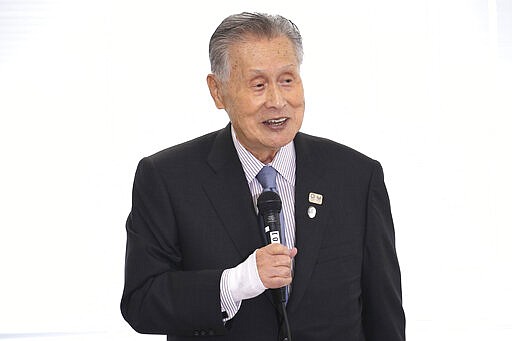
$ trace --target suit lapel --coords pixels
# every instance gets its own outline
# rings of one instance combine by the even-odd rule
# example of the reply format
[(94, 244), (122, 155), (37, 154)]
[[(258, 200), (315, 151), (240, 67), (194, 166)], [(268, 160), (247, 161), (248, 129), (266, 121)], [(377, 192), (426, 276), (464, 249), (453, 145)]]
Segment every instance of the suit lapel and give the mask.
[(230, 124), (227, 127), (220, 131), (215, 140), (208, 158), (208, 162), (214, 171), (214, 175), (210, 178), (205, 180), (203, 187), (212, 205), (215, 209), (242, 260), (244, 259), (257, 248), (261, 247), (263, 243), (250, 193), (242, 167), (233, 144), (230, 129)]
[[(287, 310), (292, 311), (298, 307), (308, 285), (317, 260), (321, 242), (323, 238), (325, 227), (329, 218), (327, 214), (327, 209), (329, 206), (329, 197), (324, 195), (329, 192), (329, 183), (324, 179), (326, 174), (321, 174), (317, 168), (319, 164), (315, 159), (317, 155), (313, 152), (305, 139), (308, 138), (300, 133), (295, 137), (296, 161), (295, 210), (296, 236), (296, 245), (298, 253), (295, 259), (295, 264), (294, 277), (292, 287), (292, 292), (288, 303)], [(310, 193), (324, 194), (322, 204), (317, 204), (309, 202), (309, 197)], [(316, 214), (313, 218), (307, 214), (309, 206), (316, 208)]]
[[(205, 180), (203, 187), (240, 256), (240, 262), (256, 249), (265, 245), (260, 229), (245, 176), (240, 162), (233, 144), (229, 125), (225, 129), (221, 130), (215, 140), (207, 161), (215, 172), (211, 178)], [(296, 234), (296, 245), (299, 251), (295, 261), (295, 268), (292, 292), (288, 303), (287, 310), (292, 311), (299, 306), (309, 283), (318, 255), (325, 228), (329, 218), (326, 213), (329, 206), (329, 197), (324, 196), (322, 205), (310, 203), (308, 199), (311, 192), (321, 194), (330, 193), (329, 184), (324, 178), (325, 176), (317, 168), (318, 163), (313, 152), (307, 142), (307, 137), (300, 133), (295, 137), (296, 163), (295, 212)], [(313, 219), (308, 216), (307, 211), (310, 206), (316, 207), (317, 213)], [(267, 289), (266, 296), (273, 302), (271, 294)]]

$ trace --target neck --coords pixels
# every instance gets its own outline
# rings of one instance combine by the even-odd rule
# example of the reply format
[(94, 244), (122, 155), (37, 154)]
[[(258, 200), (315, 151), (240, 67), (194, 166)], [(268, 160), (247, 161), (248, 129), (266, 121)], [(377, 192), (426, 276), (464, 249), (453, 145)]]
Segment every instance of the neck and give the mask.
[(259, 150), (252, 148), (248, 146), (242, 141), (240, 140), (238, 135), (233, 127), (232, 128), (232, 133), (234, 137), (238, 142), (241, 145), (248, 151), (257, 159), (261, 162), (266, 165), (273, 161), (273, 160), (277, 154), (280, 149), (281, 148), (273, 149), (265, 149)]
[(243, 147), (253, 155), (253, 156), (264, 164), (268, 164), (272, 162), (277, 154), (279, 150), (279, 148), (274, 150), (275, 149), (267, 150), (269, 149), (260, 150), (256, 150), (247, 146), (241, 141), (237, 139)]
[(278, 151), (278, 150), (268, 152), (268, 151), (260, 153), (256, 153), (248, 149), (255, 157), (265, 165), (271, 163), (275, 157)]

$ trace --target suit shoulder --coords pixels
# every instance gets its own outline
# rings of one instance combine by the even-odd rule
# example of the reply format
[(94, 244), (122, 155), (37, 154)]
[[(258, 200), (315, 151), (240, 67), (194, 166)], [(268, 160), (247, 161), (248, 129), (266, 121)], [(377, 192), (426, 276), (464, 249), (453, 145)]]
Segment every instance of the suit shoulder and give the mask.
[(299, 145), (299, 149), (303, 149), (311, 157), (319, 158), (327, 163), (334, 165), (341, 164), (345, 165), (349, 164), (354, 166), (367, 167), (372, 168), (379, 164), (379, 162), (356, 150), (343, 144), (336, 142), (326, 138), (311, 135), (303, 133), (298, 133), (295, 143)]
[(161, 166), (168, 164), (181, 164), (195, 162), (206, 159), (206, 155), (208, 154), (213, 143), (213, 142), (220, 131), (215, 131), (193, 139), (167, 148), (157, 152), (144, 158), (149, 160), (156, 165)]

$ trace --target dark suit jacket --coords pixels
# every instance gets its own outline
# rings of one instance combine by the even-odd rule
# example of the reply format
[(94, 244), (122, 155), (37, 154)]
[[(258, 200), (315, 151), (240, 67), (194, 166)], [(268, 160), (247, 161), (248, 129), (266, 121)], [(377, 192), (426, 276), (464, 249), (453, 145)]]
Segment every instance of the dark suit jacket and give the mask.
[[(133, 191), (133, 206), (127, 221), (127, 243), (125, 285), (121, 306), (123, 316), (136, 331), (144, 333), (168, 334), (168, 340), (187, 340), (203, 335), (209, 340), (278, 340), (278, 319), (268, 289), (263, 295), (242, 302), (240, 310), (225, 326), (222, 321), (219, 284), (222, 271), (243, 262), (255, 249), (264, 245), (245, 176), (232, 141), (229, 126), (221, 130), (160, 152), (141, 161), (136, 172)], [(405, 322), (401, 301), (400, 272), (394, 245), (394, 231), (387, 192), (384, 183), (382, 168), (379, 163), (345, 146), (320, 138), (298, 133), (295, 139), (296, 157), (296, 182), (295, 207), (297, 255), (292, 290), (287, 307), (294, 341), (335, 341), (394, 341), (405, 340)], [(309, 192), (323, 194), (322, 205), (309, 203)], [(315, 206), (318, 214), (313, 218), (308, 218), (308, 206)]]

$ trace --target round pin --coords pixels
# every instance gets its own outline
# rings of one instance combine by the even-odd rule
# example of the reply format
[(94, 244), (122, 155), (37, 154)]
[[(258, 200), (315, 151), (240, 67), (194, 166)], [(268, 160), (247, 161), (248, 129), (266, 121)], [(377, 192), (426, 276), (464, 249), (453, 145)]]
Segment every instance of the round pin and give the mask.
[(307, 213), (309, 217), (310, 218), (314, 218), (316, 215), (316, 208), (312, 206), (310, 206), (307, 211)]

